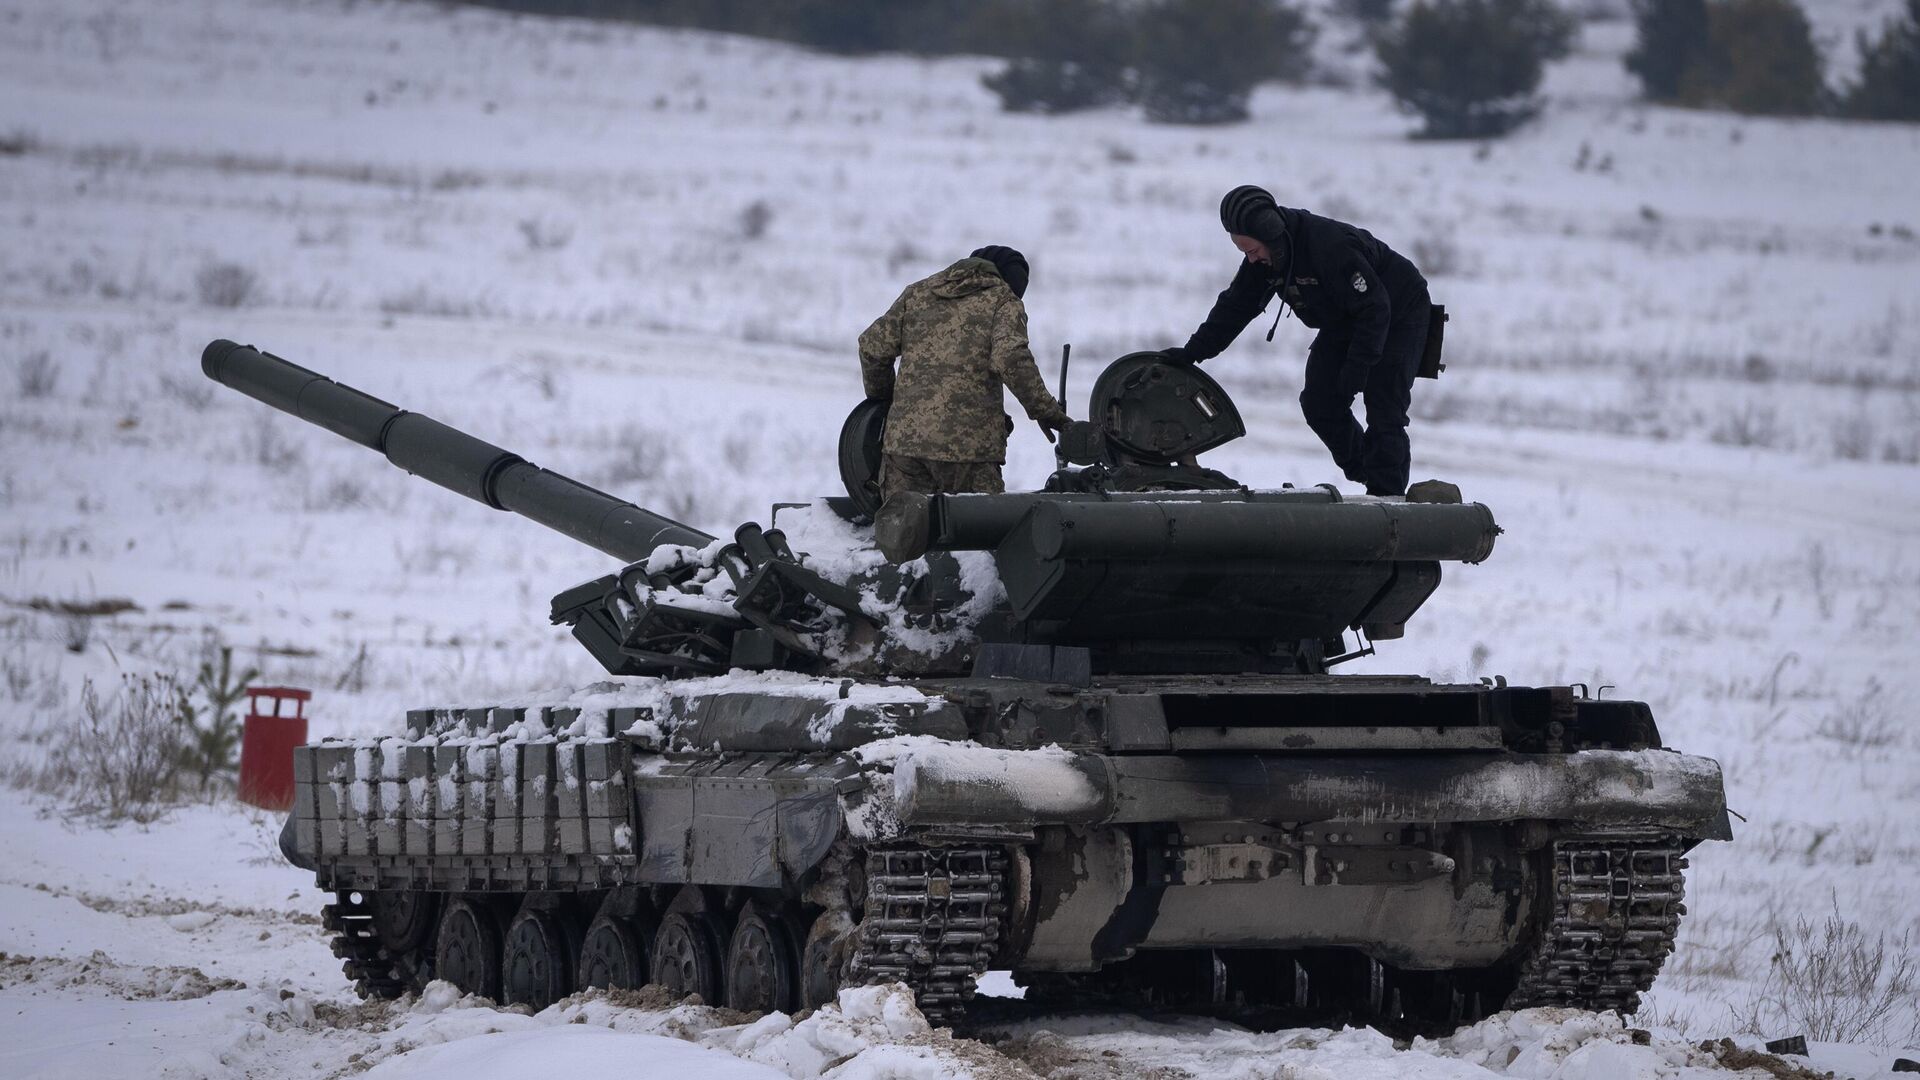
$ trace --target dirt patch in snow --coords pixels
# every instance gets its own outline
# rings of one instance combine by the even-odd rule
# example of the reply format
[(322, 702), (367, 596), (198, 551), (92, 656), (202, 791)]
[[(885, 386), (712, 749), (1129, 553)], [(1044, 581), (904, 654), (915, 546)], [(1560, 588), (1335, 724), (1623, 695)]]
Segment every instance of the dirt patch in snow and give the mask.
[(1039, 1034), (1010, 1040), (997, 1045), (998, 1053), (1021, 1064), (1023, 1072), (1052, 1080), (1134, 1080), (1184, 1080), (1196, 1074), (1188, 1070), (1170, 1067), (1144, 1066), (1112, 1048), (1077, 1047), (1050, 1033)]
[(1775, 1054), (1739, 1047), (1731, 1039), (1724, 1038), (1717, 1040), (1707, 1040), (1700, 1043), (1698, 1048), (1713, 1055), (1724, 1068), (1735, 1070), (1761, 1070), (1781, 1080), (1831, 1080), (1833, 1073), (1815, 1070), (1792, 1062)]
[(300, 911), (278, 911), (169, 897), (128, 897), (106, 896), (55, 885), (1, 880), (0, 884), (10, 884), (64, 898), (72, 899), (97, 912), (128, 917), (167, 917), (200, 912), (253, 921), (319, 926), (318, 913)]
[(49, 992), (85, 989), (127, 1000), (190, 1000), (205, 997), (218, 991), (244, 989), (246, 984), (234, 979), (209, 976), (197, 968), (181, 966), (151, 967), (118, 964), (99, 950), (84, 959), (59, 959), (0, 954), (0, 989), (15, 988)]

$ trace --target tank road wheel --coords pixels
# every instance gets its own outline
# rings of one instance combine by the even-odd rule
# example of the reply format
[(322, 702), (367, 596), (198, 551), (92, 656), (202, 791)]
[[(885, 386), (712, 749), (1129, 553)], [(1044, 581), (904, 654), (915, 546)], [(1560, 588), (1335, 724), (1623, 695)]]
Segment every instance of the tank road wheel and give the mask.
[(632, 990), (637, 989), (650, 981), (650, 949), (655, 929), (643, 915), (631, 919), (601, 913), (586, 929), (577, 967), (577, 987), (581, 990), (600, 988)]
[(473, 901), (461, 897), (450, 903), (441, 921), (436, 943), (435, 966), (438, 977), (447, 980), (464, 992), (476, 994), (498, 1001), (501, 997), (501, 935), (492, 913)]
[(377, 891), (369, 895), (368, 904), (376, 937), (392, 962), (393, 976), (405, 982), (409, 990), (420, 991), (433, 977), (433, 950), (441, 898), (437, 894), (420, 890)]
[(741, 909), (729, 944), (725, 972), (725, 1003), (729, 1008), (744, 1012), (794, 1012), (799, 1006), (799, 976), (796, 953), (790, 931), (778, 915), (766, 912), (756, 903), (750, 902)]
[(652, 952), (651, 981), (676, 994), (698, 994), (704, 1003), (718, 1003), (721, 999), (721, 960), (718, 947), (708, 919), (701, 913), (674, 912), (664, 917), (657, 932)]
[(855, 927), (844, 911), (830, 910), (820, 914), (807, 932), (802, 952), (800, 970), (801, 1006), (807, 1008), (816, 1008), (834, 1001), (845, 980), (847, 958), (854, 945)]
[(504, 999), (509, 1004), (524, 1004), (538, 1012), (571, 992), (572, 980), (569, 957), (572, 952), (561, 927), (552, 913), (530, 909), (520, 911), (506, 933), (501, 968), (501, 982)]

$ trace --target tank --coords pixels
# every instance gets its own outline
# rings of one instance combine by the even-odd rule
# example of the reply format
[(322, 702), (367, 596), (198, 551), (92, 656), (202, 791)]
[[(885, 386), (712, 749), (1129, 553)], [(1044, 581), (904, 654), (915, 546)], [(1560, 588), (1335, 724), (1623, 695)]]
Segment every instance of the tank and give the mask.
[(1427, 501), (1344, 498), (1332, 487), (1255, 489), (1197, 464), (1197, 455), (1245, 433), (1231, 399), (1206, 373), (1143, 353), (1118, 359), (1097, 378), (1087, 416), (1062, 435), (1060, 468), (1037, 493), (874, 497), (884, 405), (856, 408), (838, 447), (846, 494), (781, 505), (720, 539), (528, 463), (517, 455), (247, 346), (216, 340), (201, 358), (208, 377), (384, 454), (393, 464), (487, 506), (517, 513), (607, 554), (617, 569), (555, 595), (551, 611), (610, 677), (562, 699), (420, 707), (379, 740), (317, 742), (296, 751), (297, 800), (281, 839), (284, 855), (337, 897), (322, 913), (347, 977), (363, 996), (396, 997), (436, 977), (490, 998), (539, 1008), (578, 989), (652, 984), (745, 1011), (814, 1008), (851, 984), (903, 982), (933, 1023), (960, 1022), (981, 972), (1008, 968), (1036, 1000), (1141, 1000), (1173, 1008), (1328, 1011), (1424, 1029), (1530, 1004), (1633, 1011), (1674, 944), (1689, 849), (1731, 836), (1718, 763), (1667, 749), (1645, 703), (1591, 697), (1584, 688), (1332, 673), (1404, 632), (1449, 565), (1487, 560), (1500, 533), (1490, 510), (1436, 484)]

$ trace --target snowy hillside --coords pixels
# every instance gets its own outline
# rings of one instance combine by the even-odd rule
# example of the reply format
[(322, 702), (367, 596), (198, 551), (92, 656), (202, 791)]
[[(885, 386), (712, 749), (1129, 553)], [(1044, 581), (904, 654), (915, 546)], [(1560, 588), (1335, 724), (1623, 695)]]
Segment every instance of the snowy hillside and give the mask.
[[(617, 1065), (631, 1075), (816, 1076), (851, 1054), (842, 1076), (1388, 1075), (1578, 1077), (1726, 1074), (1704, 1039), (1810, 1034), (1819, 1067), (1873, 1077), (1920, 1041), (1920, 742), (1911, 707), (1920, 691), (1920, 126), (1762, 120), (1641, 107), (1619, 63), (1631, 26), (1589, 22), (1577, 54), (1551, 70), (1543, 119), (1497, 144), (1427, 144), (1372, 90), (1262, 90), (1249, 125), (1217, 129), (1148, 126), (1124, 110), (1063, 119), (1002, 116), (977, 80), (990, 60), (838, 59), (742, 38), (534, 19), (419, 2), (0, 0), (0, 774), (0, 1074), (11, 1076), (490, 1076)], [(1044, 368), (1074, 344), (1074, 413), (1107, 358), (1182, 341), (1235, 269), (1214, 209), (1223, 190), (1251, 181), (1290, 203), (1361, 223), (1420, 263), (1451, 314), (1446, 377), (1415, 387), (1414, 477), (1442, 476), (1492, 508), (1506, 531), (1486, 565), (1459, 568), (1398, 641), (1348, 670), (1585, 684), (1651, 702), (1668, 743), (1725, 764), (1737, 840), (1696, 851), (1680, 946), (1630, 1033), (1579, 1015), (1524, 1014), (1404, 1051), (1368, 1031), (1253, 1033), (1169, 1018), (1045, 1017), (956, 1042), (877, 992), (794, 1024), (654, 1001), (623, 1009), (595, 997), (531, 1017), (436, 997), (391, 1007), (356, 1003), (321, 935), (311, 877), (278, 861), (275, 821), (219, 796), (145, 826), (101, 823), (34, 781), (73, 727), (85, 679), (109, 693), (126, 673), (191, 673), (222, 642), (268, 681), (315, 688), (314, 735), (394, 731), (405, 708), (581, 685), (604, 675), (546, 616), (552, 593), (609, 569), (601, 555), (402, 475), (371, 454), (206, 382), (197, 357), (216, 336), (246, 341), (714, 531), (837, 487), (831, 440), (860, 393), (853, 338), (906, 284), (986, 242), (1020, 246), (1032, 260), (1031, 325)], [(1337, 479), (1294, 402), (1309, 332), (1291, 320), (1210, 362), (1253, 429), (1204, 463), (1262, 487)], [(1035, 486), (1053, 461), (1030, 423), (1011, 446), (1009, 485)], [(1814, 23), (1834, 42), (1890, 5), (1814, 2)]]

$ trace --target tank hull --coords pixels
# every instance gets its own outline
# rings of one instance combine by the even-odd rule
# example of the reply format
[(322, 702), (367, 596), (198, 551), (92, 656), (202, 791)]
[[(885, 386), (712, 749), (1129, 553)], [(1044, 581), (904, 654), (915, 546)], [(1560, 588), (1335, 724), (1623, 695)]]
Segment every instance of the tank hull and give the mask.
[[(818, 1000), (730, 998), (723, 965), (731, 951), (764, 958), (733, 939), (777, 916), (798, 996), (812, 973), (816, 996), (848, 983), (895, 977), (914, 985), (935, 1018), (954, 1019), (987, 964), (1034, 982), (1124, 983), (1145, 970), (1155, 991), (1205, 1003), (1229, 986), (1305, 1005), (1306, 985), (1379, 987), (1429, 978), (1472, 979), (1488, 1008), (1523, 999), (1630, 1008), (1671, 945), (1686, 847), (1729, 835), (1718, 763), (1661, 749), (1508, 748), (1527, 724), (1422, 724), (1470, 699), (1494, 714), (1526, 716), (1516, 697), (1502, 714), (1492, 690), (1356, 679), (1354, 692), (1442, 702), (1397, 724), (1300, 726), (1319, 697), (1299, 698), (1283, 726), (1179, 723), (1189, 712), (1135, 686), (958, 685), (881, 688), (901, 700), (865, 700), (843, 685), (824, 696), (712, 687), (641, 707), (456, 710), (415, 713), (413, 738), (302, 747), (286, 853), (342, 896), (425, 896), (442, 910), (491, 909), (503, 934), (529, 911), (579, 936), (612, 903), (641, 932), (714, 954), (713, 980), (676, 986), (750, 1007), (804, 1006)], [(1610, 931), (1631, 955), (1594, 958), (1634, 973), (1614, 987), (1558, 987), (1544, 956)], [(348, 960), (350, 968), (432, 974), (440, 957), (421, 945)], [(1594, 915), (1574, 894), (1577, 861), (1622, 908)], [(1455, 1000), (1452, 991), (1400, 1012), (1442, 1024)], [(1078, 734), (1079, 747), (1035, 746), (1029, 724)], [(955, 937), (916, 968), (909, 945), (934, 933)], [(726, 752), (732, 727), (752, 725), (749, 749)], [(1546, 694), (1541, 714), (1568, 713), (1561, 695)], [(683, 923), (697, 918), (708, 943), (696, 948)], [(1041, 721), (1017, 716), (1043, 706), (1064, 712)], [(1113, 744), (1189, 749), (1115, 753)], [(1297, 977), (1273, 981), (1275, 966), (1298, 965)], [(1239, 702), (1272, 701), (1273, 682)], [(1150, 700), (1163, 724), (1141, 722)], [(1592, 915), (1599, 931), (1566, 920)], [(1229, 703), (1214, 718), (1246, 714)]]

